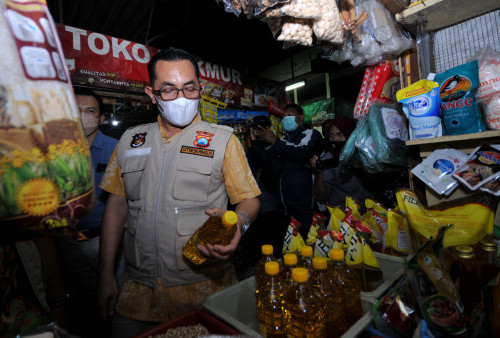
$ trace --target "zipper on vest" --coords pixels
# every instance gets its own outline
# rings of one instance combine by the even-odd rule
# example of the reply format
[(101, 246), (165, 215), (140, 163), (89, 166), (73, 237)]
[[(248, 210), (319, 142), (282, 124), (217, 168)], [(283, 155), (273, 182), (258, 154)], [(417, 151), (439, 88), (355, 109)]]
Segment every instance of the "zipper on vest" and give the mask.
[(158, 229), (158, 212), (160, 201), (160, 192), (162, 184), (162, 180), (164, 171), (164, 167), (166, 155), (166, 146), (165, 144), (163, 153), (162, 164), (157, 192), (156, 199), (155, 213), (154, 222), (154, 237), (156, 257), (157, 276), (159, 277), (163, 276), (163, 267), (161, 261), (161, 256), (159, 250), (160, 247), (157, 229)]

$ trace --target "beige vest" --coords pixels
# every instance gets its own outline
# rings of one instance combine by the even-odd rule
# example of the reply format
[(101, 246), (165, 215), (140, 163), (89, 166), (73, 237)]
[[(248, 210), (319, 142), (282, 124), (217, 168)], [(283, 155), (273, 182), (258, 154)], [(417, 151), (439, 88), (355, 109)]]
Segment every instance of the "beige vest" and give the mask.
[(165, 286), (170, 286), (197, 282), (213, 278), (225, 272), (230, 267), (228, 262), (214, 261), (197, 267), (182, 256), (182, 248), (189, 238), (208, 218), (204, 211), (215, 206), (226, 210), (228, 200), (222, 173), (222, 165), (227, 144), (232, 132), (231, 128), (199, 121), (187, 127), (169, 143), (163, 143), (158, 123), (154, 123), (137, 126), (126, 131), (121, 138), (118, 146), (117, 155), (122, 171), (128, 203), (128, 215), (124, 237), (124, 249), (127, 262), (127, 272), (132, 280), (153, 287), (157, 277), (162, 277)]

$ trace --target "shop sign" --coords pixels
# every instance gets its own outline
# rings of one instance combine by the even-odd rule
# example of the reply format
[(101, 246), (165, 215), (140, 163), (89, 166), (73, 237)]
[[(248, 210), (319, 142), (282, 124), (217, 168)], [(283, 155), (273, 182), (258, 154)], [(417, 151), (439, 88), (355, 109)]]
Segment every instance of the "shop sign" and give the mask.
[(57, 29), (63, 48), (67, 65), (73, 84), (77, 84), (105, 88), (144, 92), (144, 86), (149, 84), (147, 65), (152, 57), (158, 50), (156, 48), (94, 32), (69, 26), (57, 24)]

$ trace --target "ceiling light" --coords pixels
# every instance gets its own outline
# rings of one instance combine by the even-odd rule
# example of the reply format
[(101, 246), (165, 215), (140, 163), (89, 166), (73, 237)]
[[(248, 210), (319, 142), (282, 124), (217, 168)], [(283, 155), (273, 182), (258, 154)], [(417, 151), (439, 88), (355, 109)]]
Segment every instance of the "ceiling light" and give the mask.
[(117, 126), (120, 122), (116, 120), (112, 120), (111, 123), (113, 126)]
[(301, 81), (287, 86), (286, 85), (285, 90), (288, 91), (301, 87), (305, 85), (305, 81)]

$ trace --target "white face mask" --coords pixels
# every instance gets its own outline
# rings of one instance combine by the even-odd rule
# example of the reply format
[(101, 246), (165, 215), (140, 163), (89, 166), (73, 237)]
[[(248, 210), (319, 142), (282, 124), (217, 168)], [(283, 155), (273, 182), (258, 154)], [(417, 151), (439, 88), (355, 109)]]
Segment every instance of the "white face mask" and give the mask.
[(82, 117), (83, 126), (84, 132), (87, 137), (91, 135), (96, 131), (97, 131), (99, 124), (99, 117), (95, 117), (94, 115), (83, 113), (81, 117)]
[(183, 127), (189, 124), (194, 118), (196, 116), (199, 102), (199, 99), (194, 100), (181, 97), (171, 101), (165, 101), (157, 100), (158, 104), (158, 108), (163, 117), (164, 117), (173, 125), (179, 127)]

